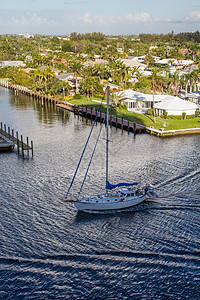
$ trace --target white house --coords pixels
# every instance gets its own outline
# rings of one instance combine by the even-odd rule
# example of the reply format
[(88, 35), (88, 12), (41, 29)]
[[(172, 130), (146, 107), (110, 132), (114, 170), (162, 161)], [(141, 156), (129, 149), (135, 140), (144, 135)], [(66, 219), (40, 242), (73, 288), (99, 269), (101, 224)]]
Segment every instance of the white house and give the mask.
[(200, 91), (196, 91), (191, 93), (186, 93), (186, 92), (181, 94), (180, 97), (183, 99), (188, 99), (193, 102), (197, 104), (200, 104)]
[(198, 105), (189, 101), (180, 99), (180, 98), (168, 95), (154, 95), (154, 100), (152, 94), (145, 94), (138, 92), (137, 92), (130, 89), (120, 92), (116, 93), (116, 94), (121, 102), (121, 103), (126, 105), (129, 111), (135, 111), (133, 112), (143, 113), (147, 111), (149, 109), (153, 108), (153, 103), (154, 103), (156, 111), (156, 113), (160, 116), (161, 114), (162, 116), (165, 111), (170, 115), (182, 115), (183, 111), (184, 113), (185, 111), (186, 115), (191, 115), (195, 114), (196, 109), (200, 108), (199, 107)]
[[(131, 90), (131, 89), (120, 92), (116, 93), (116, 94), (121, 102), (121, 103), (126, 105), (129, 111), (142, 112), (144, 112), (151, 108), (153, 108), (153, 95), (151, 94), (146, 94)], [(166, 97), (166, 95), (154, 95), (154, 103), (156, 103), (162, 101), (162, 99)]]
[(167, 112), (168, 115), (181, 115), (184, 113), (186, 113), (186, 115), (194, 115), (196, 110), (200, 107), (196, 104), (192, 102), (186, 101), (188, 100), (183, 100), (177, 97), (171, 96), (167, 96), (160, 102), (155, 104), (155, 108), (156, 112), (159, 116)]

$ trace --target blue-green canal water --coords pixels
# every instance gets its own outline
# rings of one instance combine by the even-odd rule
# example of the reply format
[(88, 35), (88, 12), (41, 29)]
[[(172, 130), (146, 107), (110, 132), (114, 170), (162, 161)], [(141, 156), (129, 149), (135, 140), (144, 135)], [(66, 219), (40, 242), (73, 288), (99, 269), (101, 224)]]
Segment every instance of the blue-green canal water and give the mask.
[[(45, 105), (41, 105), (27, 97), (15, 97), (11, 91), (0, 87), (0, 120), (34, 142), (34, 158), (18, 156), (16, 150), (11, 153), (0, 153), (0, 299), (193, 299), (200, 299), (200, 272), (199, 243), (200, 223), (199, 219), (200, 207), (200, 135), (162, 139), (145, 134), (135, 136), (111, 127), (109, 149), (109, 176), (112, 183), (120, 181), (137, 181), (140, 174), (143, 182), (155, 185), (159, 197), (143, 203), (125, 212), (108, 214), (92, 214), (78, 213), (73, 205), (63, 201), (91, 127), (91, 123), (68, 112)], [(84, 190), (84, 195), (104, 192), (105, 178), (105, 128), (103, 128), (102, 137), (99, 142)], [(71, 197), (75, 197), (79, 190), (90, 154), (87, 154), (83, 162), (72, 190)], [(87, 150), (92, 151), (95, 140), (93, 137)], [(100, 127), (99, 123), (94, 129), (94, 134), (98, 134)]]

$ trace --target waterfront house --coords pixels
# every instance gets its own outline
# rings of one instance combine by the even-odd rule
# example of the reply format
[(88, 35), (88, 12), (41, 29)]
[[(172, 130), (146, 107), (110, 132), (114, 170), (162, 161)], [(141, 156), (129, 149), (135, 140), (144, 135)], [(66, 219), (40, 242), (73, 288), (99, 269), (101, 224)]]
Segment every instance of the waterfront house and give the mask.
[(181, 115), (184, 113), (187, 115), (194, 115), (196, 110), (200, 107), (196, 104), (192, 102), (185, 100), (183, 100), (178, 97), (171, 96), (167, 95), (161, 102), (155, 104), (155, 108), (156, 114), (158, 114), (160, 116), (164, 114), (164, 112), (167, 112), (168, 115), (177, 115), (175, 116)]
[(199, 107), (198, 105), (189, 101), (180, 99), (180, 98), (169, 95), (162, 95), (144, 94), (130, 89), (120, 92), (116, 93), (117, 97), (119, 97), (119, 100), (121, 103), (126, 105), (128, 110), (131, 111), (139, 113), (143, 113), (147, 112), (148, 109), (152, 109), (153, 107), (153, 103), (154, 103), (156, 111), (156, 112), (160, 117), (165, 111), (169, 115), (182, 115), (183, 111), (184, 113), (185, 111), (186, 115), (191, 115), (195, 114), (196, 109), (200, 108)]
[[(131, 89), (116, 93), (117, 97), (119, 97), (119, 101), (121, 101), (121, 103), (126, 105), (129, 111), (132, 111), (140, 113), (145, 112), (149, 109), (153, 108), (153, 95), (151, 94), (146, 94), (131, 90)], [(167, 96), (165, 95), (154, 95), (154, 101), (155, 103), (163, 101), (161, 100)]]

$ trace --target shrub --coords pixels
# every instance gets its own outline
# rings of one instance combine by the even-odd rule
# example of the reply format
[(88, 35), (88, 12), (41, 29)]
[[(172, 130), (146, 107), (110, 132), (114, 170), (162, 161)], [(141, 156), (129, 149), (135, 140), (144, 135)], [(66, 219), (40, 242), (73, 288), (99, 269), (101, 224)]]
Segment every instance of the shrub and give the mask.
[(163, 115), (165, 120), (166, 118), (167, 120), (168, 115), (169, 114), (165, 111)]
[(168, 115), (169, 120), (170, 119), (174, 119), (181, 120), (183, 118), (182, 115)]
[(76, 100), (81, 99), (81, 95), (79, 94), (75, 94), (73, 98)]
[(195, 115), (188, 115), (187, 114), (186, 119), (194, 119), (195, 117)]
[(195, 112), (195, 117), (198, 118), (199, 114), (199, 110), (197, 108)]
[(154, 110), (152, 109), (148, 109), (147, 112), (148, 115), (153, 116), (154, 114)]
[(126, 104), (122, 104), (120, 103), (116, 106), (119, 108), (127, 110), (127, 105)]
[(182, 114), (182, 118), (185, 119), (186, 119), (186, 113), (184, 111)]

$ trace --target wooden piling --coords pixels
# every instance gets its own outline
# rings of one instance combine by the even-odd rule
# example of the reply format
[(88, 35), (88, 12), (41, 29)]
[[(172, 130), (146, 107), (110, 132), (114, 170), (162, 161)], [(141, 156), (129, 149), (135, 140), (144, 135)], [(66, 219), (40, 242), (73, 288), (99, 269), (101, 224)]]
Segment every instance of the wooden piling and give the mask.
[(133, 132), (135, 136), (136, 133), (136, 123), (134, 121), (133, 126)]
[(17, 144), (17, 149), (19, 155), (19, 136), (18, 132), (16, 132)]
[(33, 158), (33, 141), (31, 141), (31, 145), (32, 155)]
[(21, 134), (21, 142), (22, 154), (23, 158), (24, 156), (24, 151), (23, 140), (23, 136)]
[(19, 138), (19, 134), (20, 133), (16, 132), (16, 138), (14, 132), (13, 128), (11, 131), (10, 127), (7, 127), (5, 123), (3, 127), (3, 125), (1, 121), (1, 125), (0, 129), (1, 135), (8, 139), (8, 143), (9, 141), (11, 145), (12, 143), (12, 149), (14, 148), (14, 144), (18, 145), (17, 146), (17, 151), (19, 155), (20, 153), (20, 147), (22, 150), (22, 154), (24, 157), (24, 151), (28, 151), (28, 156), (29, 154), (29, 150), (32, 150), (32, 154), (33, 152), (33, 144), (32, 142), (30, 147), (29, 142), (28, 136), (26, 139), (27, 143), (25, 142), (23, 142), (23, 137), (21, 134), (21, 141)]
[(27, 143), (28, 151), (27, 149), (28, 152), (28, 156), (29, 154), (29, 140), (27, 136), (26, 141), (27, 139)]

